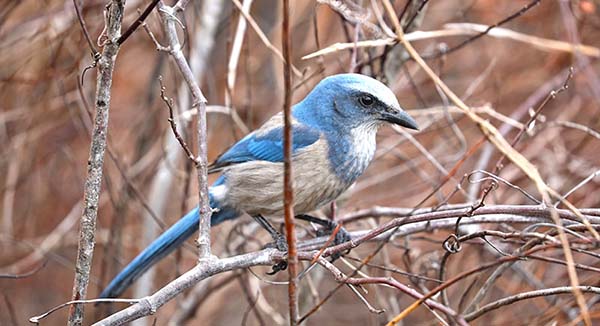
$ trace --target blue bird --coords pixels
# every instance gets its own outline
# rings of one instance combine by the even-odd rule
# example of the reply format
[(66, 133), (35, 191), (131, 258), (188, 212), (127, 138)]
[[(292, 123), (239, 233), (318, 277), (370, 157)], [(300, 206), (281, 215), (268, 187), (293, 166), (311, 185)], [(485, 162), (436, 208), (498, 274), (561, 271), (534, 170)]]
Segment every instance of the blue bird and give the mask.
[[(368, 76), (357, 74), (339, 74), (325, 78), (300, 102), (292, 107), (294, 190), (295, 194), (294, 213), (313, 221), (319, 221), (305, 214), (333, 201), (353, 184), (366, 169), (373, 157), (376, 149), (376, 132), (385, 121), (416, 130), (418, 125), (400, 106), (393, 92), (382, 83)], [(212, 215), (211, 224), (216, 225), (224, 221), (236, 218), (245, 213), (255, 218), (280, 244), (282, 238), (263, 216), (283, 216), (283, 114), (279, 113), (235, 144), (217, 159), (209, 168), (209, 173), (221, 171), (221, 175), (209, 189), (210, 206), (216, 210)], [(199, 210), (195, 208), (162, 234), (117, 275), (99, 297), (115, 297), (120, 295), (145, 271), (179, 246), (198, 230)]]

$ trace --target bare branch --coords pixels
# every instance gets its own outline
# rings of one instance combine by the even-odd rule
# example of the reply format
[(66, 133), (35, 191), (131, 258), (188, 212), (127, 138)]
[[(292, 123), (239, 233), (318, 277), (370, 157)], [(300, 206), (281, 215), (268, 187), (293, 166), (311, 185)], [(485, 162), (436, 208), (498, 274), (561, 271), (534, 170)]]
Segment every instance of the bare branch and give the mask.
[(207, 160), (206, 129), (206, 99), (202, 93), (188, 64), (183, 54), (177, 34), (176, 26), (177, 20), (175, 16), (177, 10), (183, 10), (185, 3), (180, 3), (175, 7), (168, 7), (161, 0), (157, 7), (161, 16), (163, 27), (168, 43), (168, 51), (174, 60), (189, 88), (191, 92), (193, 100), (192, 106), (197, 108), (198, 113), (197, 122), (198, 144), (198, 154), (195, 160), (196, 164), (199, 190), (199, 209), (200, 219), (199, 234), (197, 242), (198, 246), (200, 259), (209, 259), (211, 255), (210, 244), (210, 219), (212, 212), (209, 205), (207, 168), (208, 166)]
[(283, 106), (284, 118), (284, 133), (283, 137), (284, 147), (284, 178), (283, 182), (284, 202), (284, 212), (286, 235), (288, 250), (288, 298), (290, 325), (297, 325), (298, 321), (297, 277), (298, 261), (296, 245), (296, 236), (294, 214), (294, 201), (293, 178), (292, 155), (292, 119), (291, 114), (292, 85), (291, 42), (289, 8), (289, 0), (283, 0), (282, 14), (283, 18), (282, 25), (282, 38), (284, 62), (284, 102)]
[[(107, 139), (113, 70), (119, 46), (116, 42), (121, 32), (121, 25), (123, 17), (125, 1), (114, 0), (109, 4), (106, 12), (107, 16), (106, 34), (107, 40), (98, 63), (97, 87), (95, 104), (96, 114), (93, 127), (92, 137), (87, 168), (87, 176), (84, 191), (84, 207), (81, 219), (76, 269), (72, 298), (74, 300), (84, 299), (86, 296), (90, 273), (95, 242), (96, 221), (99, 204), (103, 173), (104, 154), (107, 144)], [(83, 305), (75, 304), (70, 309), (68, 324), (72, 326), (81, 325), (83, 320)]]
[(197, 265), (192, 269), (165, 286), (150, 296), (141, 299), (139, 303), (118, 312), (94, 324), (94, 326), (107, 325), (120, 325), (154, 313), (162, 306), (184, 290), (213, 275), (236, 269), (246, 268), (251, 266), (266, 265), (271, 265), (282, 258), (275, 249), (266, 249), (261, 251), (246, 254), (227, 258), (207, 260)]
[(182, 148), (185, 152), (189, 160), (195, 165), (199, 163), (194, 155), (189, 148), (187, 144), (183, 138), (180, 134), (177, 129), (177, 123), (175, 119), (173, 104), (173, 98), (168, 98), (165, 94), (167, 88), (163, 85), (162, 76), (159, 77), (160, 89), (160, 96), (163, 101), (167, 107), (169, 111), (169, 116), (168, 120), (171, 127), (172, 132)]
[[(465, 320), (470, 321), (477, 319), (488, 312), (514, 303), (523, 300), (544, 296), (573, 293), (574, 289), (568, 285), (563, 287), (549, 288), (540, 290), (525, 292), (498, 300), (488, 304), (475, 311), (472, 313), (465, 315)], [(579, 286), (578, 290), (582, 292), (600, 294), (600, 288), (592, 286)]]

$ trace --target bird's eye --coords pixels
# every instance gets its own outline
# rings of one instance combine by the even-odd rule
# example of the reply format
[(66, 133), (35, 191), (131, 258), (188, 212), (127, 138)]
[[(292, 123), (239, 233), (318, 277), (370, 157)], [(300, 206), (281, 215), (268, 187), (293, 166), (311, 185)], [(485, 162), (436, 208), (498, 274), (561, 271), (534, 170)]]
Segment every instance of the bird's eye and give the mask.
[(374, 98), (370, 95), (363, 95), (359, 97), (359, 100), (360, 104), (366, 107), (368, 107), (372, 106), (375, 102)]

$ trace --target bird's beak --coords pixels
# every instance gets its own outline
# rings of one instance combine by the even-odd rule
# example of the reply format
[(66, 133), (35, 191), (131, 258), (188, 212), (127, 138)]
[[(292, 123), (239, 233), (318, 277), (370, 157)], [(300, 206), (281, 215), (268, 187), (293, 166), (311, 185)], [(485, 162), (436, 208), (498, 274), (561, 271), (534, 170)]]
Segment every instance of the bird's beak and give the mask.
[(417, 130), (419, 129), (415, 120), (411, 117), (404, 111), (397, 111), (392, 113), (388, 112), (384, 112), (381, 119), (382, 120), (399, 125), (406, 128)]

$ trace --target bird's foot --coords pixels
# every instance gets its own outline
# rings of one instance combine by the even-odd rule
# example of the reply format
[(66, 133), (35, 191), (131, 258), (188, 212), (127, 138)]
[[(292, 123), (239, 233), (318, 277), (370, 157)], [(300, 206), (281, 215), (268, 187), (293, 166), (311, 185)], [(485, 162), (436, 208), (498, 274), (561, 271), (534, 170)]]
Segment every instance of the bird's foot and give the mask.
[[(343, 227), (340, 227), (333, 240), (333, 245), (338, 245), (348, 241), (352, 240), (350, 233)], [(333, 221), (330, 221), (330, 225), (329, 225), (324, 228), (317, 231), (317, 236), (326, 236), (330, 235), (334, 232), (338, 225), (338, 223)]]
[[(340, 227), (338, 231), (335, 235), (333, 241), (333, 245), (335, 246), (352, 240), (350, 233), (343, 227)], [(318, 231), (317, 230), (317, 235), (321, 236), (325, 236), (330, 235), (334, 232), (337, 227), (337, 223), (331, 220), (331, 227), (327, 227)], [(331, 255), (331, 262), (335, 261), (344, 255), (350, 253), (350, 248), (344, 252), (336, 252)]]
[[(288, 253), (288, 249), (287, 242), (284, 236), (273, 227), (270, 222), (261, 215), (257, 214), (252, 216), (272, 237), (273, 241), (265, 246), (265, 248), (275, 248), (280, 251)], [(272, 271), (267, 273), (269, 275), (273, 275), (280, 271), (287, 269), (287, 261), (282, 261), (272, 266)]]
[(288, 247), (286, 238), (281, 234), (279, 233), (275, 233), (277, 234), (272, 234), (273, 241), (265, 245), (265, 248), (274, 248), (278, 250), (283, 252), (287, 252), (288, 251)]
[[(278, 233), (272, 235), (274, 242), (269, 243), (264, 247), (269, 248), (274, 248), (280, 251), (284, 252), (288, 252), (288, 247), (287, 242), (285, 238), (282, 234)], [(286, 270), (288, 265), (286, 261), (281, 261), (272, 266), (272, 271), (265, 273), (268, 275), (273, 275), (281, 271)]]
[(287, 261), (280, 261), (272, 266), (272, 270), (271, 271), (266, 273), (268, 275), (274, 275), (279, 272), (287, 269), (288, 263), (287, 265)]

